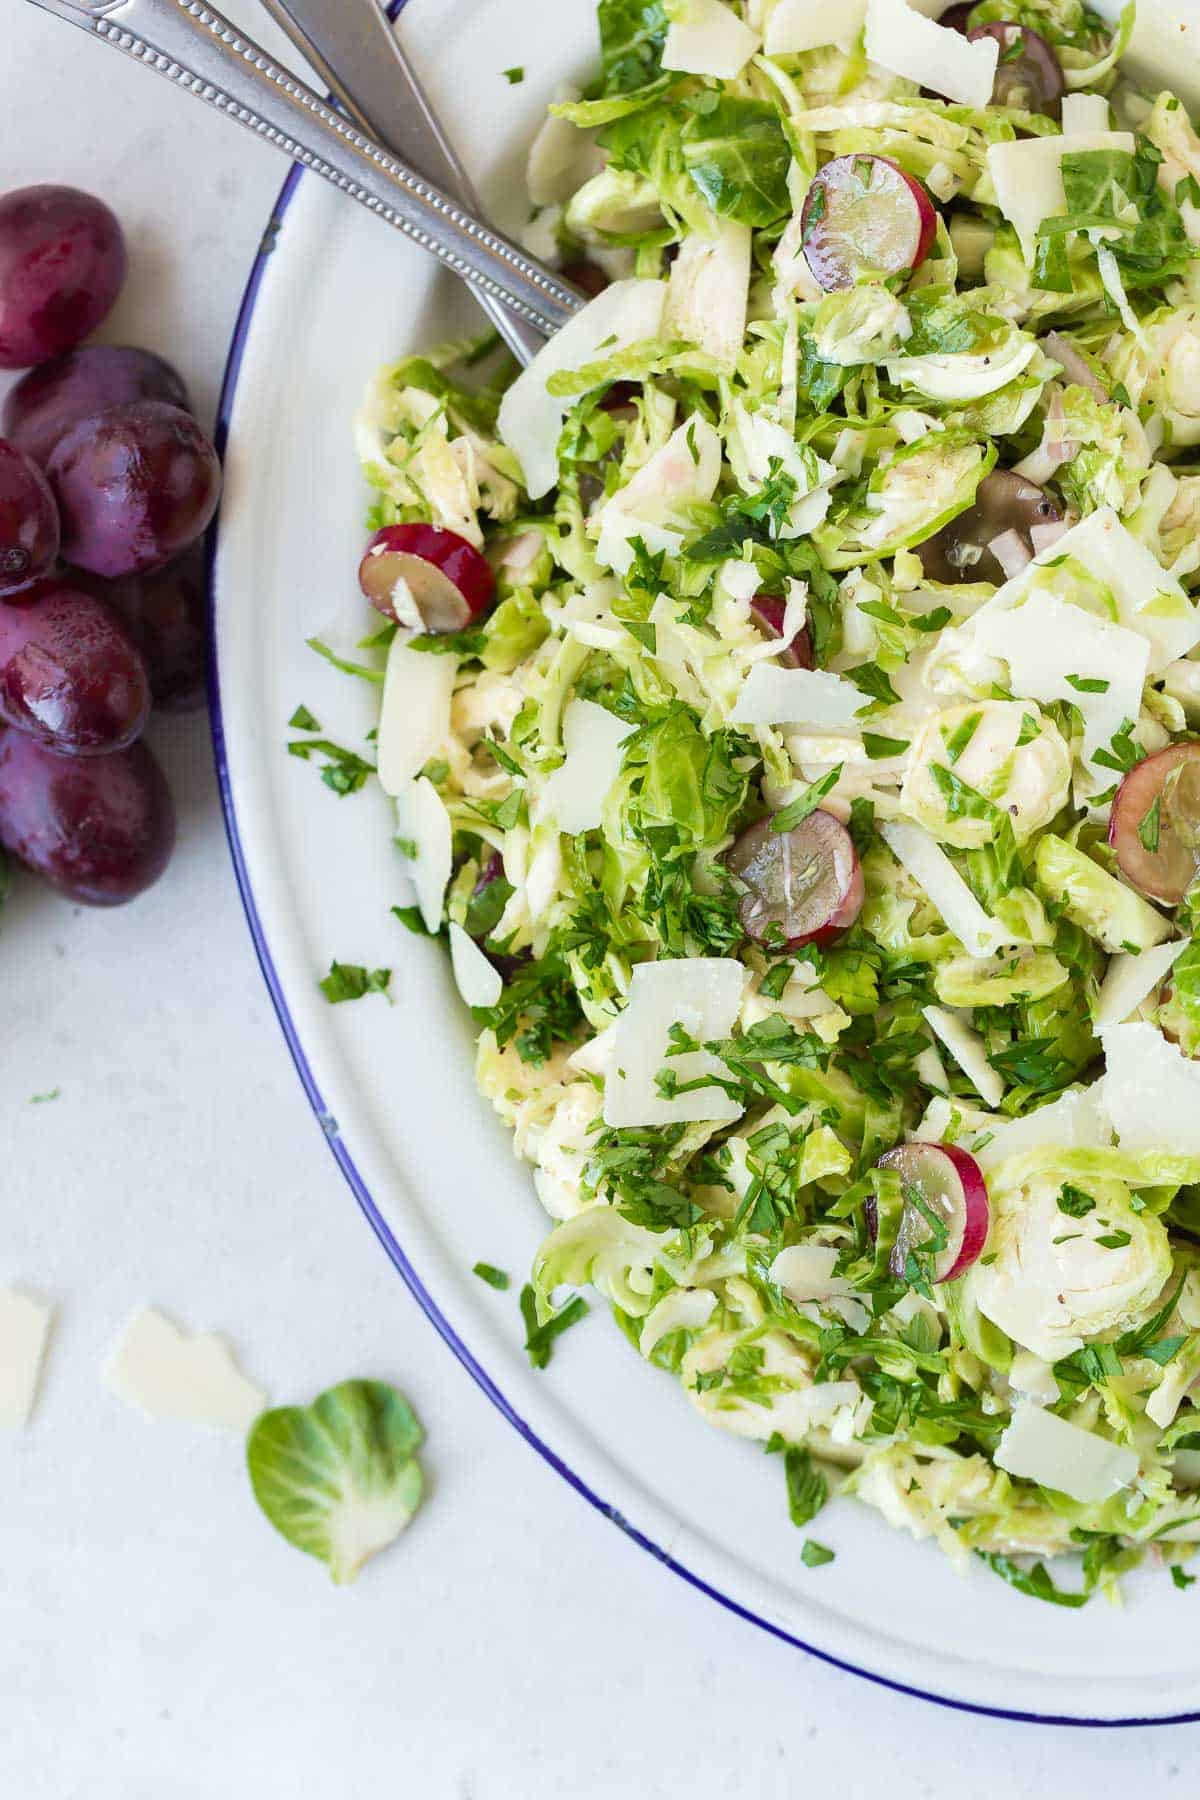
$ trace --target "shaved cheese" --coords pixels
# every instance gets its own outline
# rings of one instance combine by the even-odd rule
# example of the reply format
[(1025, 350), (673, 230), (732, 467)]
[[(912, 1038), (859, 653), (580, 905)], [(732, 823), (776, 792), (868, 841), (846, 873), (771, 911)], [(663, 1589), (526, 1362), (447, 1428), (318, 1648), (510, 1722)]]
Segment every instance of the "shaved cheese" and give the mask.
[(1101, 1034), (1106, 1070), (1103, 1086), (1103, 1104), (1123, 1150), (1133, 1152), (1170, 1150), (1174, 1154), (1200, 1156), (1200, 1064), (1187, 1058), (1151, 1023), (1135, 1022), (1112, 1026)]
[(1132, 1484), (1138, 1472), (1138, 1457), (1134, 1451), (1081, 1428), (1036, 1405), (1023, 1402), (1014, 1407), (1011, 1422), (1001, 1437), (993, 1460), (1007, 1472), (1066, 1495), (1084, 1505), (1102, 1502)]
[(1120, 953), (1111, 960), (1098, 996), (1093, 1018), (1094, 1028), (1098, 1031), (1123, 1023), (1162, 982), (1189, 941), (1180, 940), (1161, 944), (1137, 953)]
[(731, 723), (766, 725), (798, 724), (833, 729), (856, 729), (856, 713), (867, 703), (863, 694), (848, 680), (826, 671), (787, 669), (759, 662), (750, 669), (731, 714)]
[(452, 824), (447, 810), (437, 790), (426, 777), (407, 784), (396, 797), (398, 836), (416, 849), (407, 871), (413, 884), (421, 916), (428, 931), (435, 934), (441, 927), (445, 892), (452, 870)]
[(1059, 1400), (1059, 1388), (1050, 1363), (1026, 1350), (1019, 1350), (1014, 1353), (1007, 1377), (1010, 1387), (1025, 1398), (1043, 1405), (1053, 1405)]
[(450, 732), (450, 709), (458, 658), (415, 651), (399, 636), (394, 639), (388, 653), (377, 738), (378, 775), (385, 792), (394, 797), (418, 774), (421, 768), (443, 747)]
[(915, 81), (954, 101), (981, 109), (990, 104), (1000, 47), (994, 38), (973, 41), (922, 16), (902, 0), (867, 0), (865, 47), (867, 59), (892, 73)]
[(576, 698), (571, 700), (564, 711), (562, 731), (566, 759), (549, 777), (543, 790), (540, 811), (566, 833), (577, 834), (600, 826), (604, 802), (621, 769), (622, 744), (634, 728), (595, 702)]
[(503, 983), (500, 974), (481, 949), (459, 924), (452, 922), (449, 926), (449, 942), (452, 970), (460, 995), (469, 1008), (491, 1008), (497, 1004), (503, 991)]
[[(1005, 659), (1010, 672), (1008, 685), (1015, 696), (1045, 702), (1069, 700), (1078, 707), (1084, 722), (1084, 757), (1090, 761), (1096, 750), (1107, 746), (1126, 718), (1138, 718), (1149, 655), (1147, 642), (1139, 634), (1111, 624), (1043, 590), (1034, 590), (1023, 604), (1010, 611), (989, 602), (967, 625), (966, 634), (984, 653)], [(1107, 682), (1102, 692), (1081, 691), (1068, 680), (1070, 676)]]
[(563, 421), (575, 398), (571, 396), (551, 396), (546, 389), (550, 377), (562, 371), (578, 369), (602, 356), (660, 335), (667, 288), (663, 281), (631, 279), (615, 282), (579, 311), (557, 332), (506, 392), (499, 410), (499, 434), (519, 458), (530, 498), (538, 498), (550, 491), (558, 478), (557, 445)]
[(1032, 265), (1036, 250), (1036, 233), (1044, 219), (1065, 215), (1067, 204), (1061, 165), (1063, 156), (1086, 151), (1112, 150), (1133, 153), (1136, 144), (1131, 133), (1100, 130), (1045, 137), (1035, 137), (990, 144), (986, 157), (999, 208), (1016, 228), (1026, 262)]
[(53, 1316), (53, 1308), (26, 1295), (12, 1290), (0, 1290), (0, 1426), (19, 1428), (27, 1424), (33, 1410), (43, 1360)]
[(770, 1278), (794, 1305), (803, 1308), (811, 1303), (831, 1303), (831, 1308), (854, 1329), (863, 1330), (870, 1319), (870, 1311), (848, 1280), (833, 1273), (839, 1255), (838, 1248), (814, 1245), (794, 1245), (784, 1249), (775, 1257), (769, 1272)]
[(1105, 95), (1080, 92), (1064, 94), (1061, 105), (1061, 124), (1063, 134), (1069, 137), (1085, 133), (1108, 132), (1110, 124), (1109, 103)]
[(723, 80), (734, 80), (759, 47), (760, 39), (723, 0), (683, 0), (683, 4), (674, 8), (662, 55), (663, 69), (708, 76)]
[(1011, 940), (1001, 926), (986, 913), (938, 843), (923, 827), (905, 821), (880, 823), (879, 832), (897, 859), (913, 877), (933, 903), (947, 927), (972, 955), (985, 956)]
[[(526, 186), (532, 206), (543, 208), (567, 202), (583, 184), (604, 167), (604, 156), (595, 143), (594, 133), (582, 130), (567, 119), (548, 113), (531, 142), (526, 165)], [(579, 100), (579, 89), (568, 84), (556, 91), (555, 100), (559, 103)]]
[(672, 338), (678, 337), (699, 347), (723, 365), (732, 365), (741, 350), (745, 334), (750, 274), (751, 228), (735, 221), (714, 219), (712, 236), (688, 233), (670, 270), (664, 330)]
[(680, 1329), (692, 1331), (700, 1329), (707, 1323), (716, 1309), (717, 1301), (715, 1293), (707, 1289), (676, 1289), (669, 1293), (651, 1309), (645, 1318), (639, 1337), (639, 1348), (643, 1357), (649, 1358), (657, 1344), (667, 1335)]
[(990, 1107), (996, 1108), (1003, 1098), (1004, 1084), (1001, 1077), (988, 1061), (983, 1040), (959, 1012), (933, 1005), (923, 1007), (923, 1015), (932, 1030)]
[(716, 1084), (670, 1098), (661, 1096), (655, 1079), (664, 1068), (670, 1069), (682, 1084), (712, 1075), (727, 1077), (725, 1066), (712, 1053), (702, 1050), (669, 1057), (671, 1026), (680, 1025), (699, 1042), (725, 1037), (731, 1031), (740, 1009), (746, 970), (733, 958), (680, 958), (634, 967), (626, 1008), (615, 1024), (612, 1057), (605, 1080), (604, 1120), (608, 1126), (652, 1126), (699, 1121), (728, 1122), (740, 1116), (743, 1106)]
[(866, 0), (780, 0), (771, 12), (765, 29), (764, 48), (768, 56), (794, 54), (831, 45), (847, 50), (852, 47), (863, 28), (866, 16)]
[(226, 1341), (212, 1333), (185, 1334), (159, 1311), (148, 1307), (131, 1322), (106, 1369), (106, 1379), (113, 1392), (152, 1415), (224, 1426), (243, 1432), (263, 1410), (267, 1396), (242, 1374)]
[(972, 1151), (985, 1174), (1007, 1159), (1039, 1148), (1080, 1149), (1108, 1148), (1112, 1141), (1112, 1128), (1103, 1109), (1099, 1083), (1088, 1087), (1068, 1091), (1053, 1102), (1017, 1119), (989, 1124), (990, 1140)]
[(1039, 563), (1071, 555), (1111, 590), (1117, 607), (1117, 622), (1124, 628), (1140, 633), (1150, 645), (1149, 673), (1156, 676), (1200, 641), (1200, 612), (1175, 576), (1162, 568), (1150, 550), (1125, 527), (1111, 508), (1104, 506), (1058, 537), (1049, 552), (1039, 555)]

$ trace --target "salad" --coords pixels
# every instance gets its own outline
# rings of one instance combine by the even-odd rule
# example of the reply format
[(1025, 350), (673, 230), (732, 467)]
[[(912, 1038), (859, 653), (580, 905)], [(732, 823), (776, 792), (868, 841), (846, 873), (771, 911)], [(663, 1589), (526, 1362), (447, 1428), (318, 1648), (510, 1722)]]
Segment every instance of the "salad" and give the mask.
[(1200, 140), (1181, 101), (1123, 76), (1134, 8), (1103, 18), (1075, 0), (991, 0), (944, 9), (896, 0), (600, 0), (601, 74), (554, 105), (529, 154), (530, 241), (594, 296), (526, 371), (494, 370), (487, 341), (408, 357), (378, 374), (356, 423), (374, 503), (360, 583), (382, 617), (360, 671), (381, 684), (377, 775), (395, 801), (416, 926), (444, 937), (477, 1026), (479, 1087), (508, 1124), (550, 1220), (525, 1300), (542, 1361), (564, 1289), (594, 1288), (632, 1342), (710, 1423), (778, 1453), (798, 1526), (843, 1491), (964, 1565), (977, 1558), (1029, 1595), (1073, 1607), (1148, 1556), (1182, 1585), (1200, 1521), (1200, 617)]

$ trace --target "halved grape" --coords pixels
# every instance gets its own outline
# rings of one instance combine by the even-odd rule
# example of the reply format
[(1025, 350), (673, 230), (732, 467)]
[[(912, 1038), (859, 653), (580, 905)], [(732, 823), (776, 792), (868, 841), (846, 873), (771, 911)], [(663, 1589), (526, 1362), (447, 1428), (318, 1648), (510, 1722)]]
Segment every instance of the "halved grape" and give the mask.
[(808, 942), (827, 943), (853, 924), (862, 906), (865, 892), (861, 867), (848, 831), (834, 815), (817, 809), (790, 831), (777, 832), (769, 816), (741, 833), (727, 854), (726, 865), (745, 887), (739, 910), (742, 926), (753, 940), (776, 947), (796, 948)]
[(898, 1171), (905, 1191), (905, 1204), (889, 1261), (892, 1273), (899, 1279), (905, 1279), (910, 1255), (942, 1233), (946, 1242), (938, 1249), (930, 1251), (933, 1281), (940, 1283), (957, 1279), (984, 1251), (990, 1223), (988, 1195), (982, 1171), (973, 1157), (955, 1145), (916, 1141), (895, 1147), (879, 1158), (879, 1166)]
[(29, 586), (53, 568), (59, 552), (60, 524), (56, 503), (42, 472), (30, 458), (12, 444), (0, 438), (0, 597), (10, 596)]
[(1180, 903), (1200, 871), (1200, 740), (1176, 744), (1143, 759), (1122, 780), (1110, 810), (1109, 841), (1124, 876), (1143, 893), (1172, 907)]
[[(785, 623), (786, 603), (778, 596), (759, 594), (750, 603), (751, 618), (768, 637), (782, 638)], [(787, 645), (774, 660), (779, 667), (812, 670), (815, 666), (811, 633), (806, 623), (792, 636)]]
[(196, 545), (163, 568), (110, 581), (83, 573), (74, 578), (117, 611), (146, 662), (155, 709), (173, 713), (192, 711), (204, 705), (207, 658), (206, 643), (206, 583), (203, 545)]
[(44, 467), (63, 432), (75, 423), (116, 406), (142, 400), (156, 400), (190, 412), (190, 400), (181, 377), (168, 361), (148, 351), (131, 347), (91, 345), (62, 356), (27, 373), (10, 389), (2, 413), (3, 434)]
[(74, 348), (102, 322), (114, 303), (125, 273), (125, 247), (120, 225), (110, 209), (94, 197), (71, 187), (44, 185), (14, 191), (0, 198), (0, 368), (23, 369)]
[(922, 184), (887, 158), (860, 152), (831, 159), (816, 173), (805, 200), (802, 213), (802, 241), (806, 260), (817, 283), (826, 290), (846, 289), (874, 276), (891, 276), (917, 267), (929, 252), (936, 230), (936, 211)]
[(927, 579), (943, 583), (990, 582), (1001, 584), (1009, 577), (993, 546), (1012, 531), (1032, 559), (1038, 546), (1031, 534), (1036, 527), (1061, 522), (1061, 509), (1043, 488), (1010, 470), (994, 469), (980, 482), (973, 505), (955, 517), (933, 537), (915, 548)]
[(0, 731), (0, 844), (76, 901), (94, 905), (115, 905), (130, 900), (150, 886), (164, 871), (174, 844), (176, 815), (163, 771), (143, 742), (111, 755), (83, 760), (61, 757), (19, 731)]
[(1062, 67), (1050, 45), (1036, 30), (1018, 23), (997, 21), (982, 25), (965, 33), (970, 41), (993, 39), (999, 44), (999, 56), (991, 99), (993, 105), (1021, 109), (1057, 120), (1061, 119), (1064, 79)]
[(407, 616), (396, 585), (403, 580), (419, 615), (422, 630), (429, 633), (451, 633), (462, 629), (490, 606), (495, 590), (494, 575), (483, 555), (458, 534), (423, 522), (385, 526), (371, 538), (358, 570), (362, 593), (379, 612), (405, 625), (415, 622)]
[(66, 579), (48, 579), (0, 605), (0, 719), (64, 755), (83, 757), (111, 753), (133, 742), (144, 727), (150, 708), (150, 685), (145, 663), (129, 634), (109, 607)]
[(122, 405), (74, 424), (61, 436), (47, 464), (47, 475), (59, 504), (63, 527), (63, 554), (68, 561), (101, 576), (114, 577), (159, 567), (178, 555), (202, 534), (216, 510), (221, 484), (220, 465), (213, 447), (192, 418), (180, 409), (154, 400)]

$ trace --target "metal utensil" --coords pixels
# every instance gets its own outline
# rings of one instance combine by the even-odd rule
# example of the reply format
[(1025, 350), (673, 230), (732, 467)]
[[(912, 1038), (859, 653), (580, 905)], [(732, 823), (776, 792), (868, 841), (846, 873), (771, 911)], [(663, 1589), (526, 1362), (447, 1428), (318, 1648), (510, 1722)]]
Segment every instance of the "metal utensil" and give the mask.
[(36, 4), (144, 63), (276, 145), (425, 248), (479, 290), (498, 298), (548, 336), (561, 327), (584, 303), (575, 289), (397, 159), (271, 58), (203, 0), (31, 0)]
[[(389, 19), (376, 0), (261, 0), (262, 6), (310, 64), (356, 123), (409, 167), (478, 214), (481, 210), (472, 184), (431, 105)], [(490, 294), (480, 291), (476, 297), (519, 360), (528, 363), (545, 341), (537, 329)]]

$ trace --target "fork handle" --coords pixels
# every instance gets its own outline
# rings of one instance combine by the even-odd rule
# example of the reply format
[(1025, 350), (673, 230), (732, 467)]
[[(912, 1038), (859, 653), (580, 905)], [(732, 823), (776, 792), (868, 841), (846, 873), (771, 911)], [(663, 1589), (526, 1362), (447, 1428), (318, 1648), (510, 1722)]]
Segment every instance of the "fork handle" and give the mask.
[(31, 0), (38, 5), (149, 66), (277, 146), (298, 163), (310, 168), (435, 256), (461, 277), (501, 300), (548, 335), (560, 328), (584, 303), (576, 291), (524, 251), (474, 217), (464, 206), (416, 174), (326, 103), (203, 0)]

